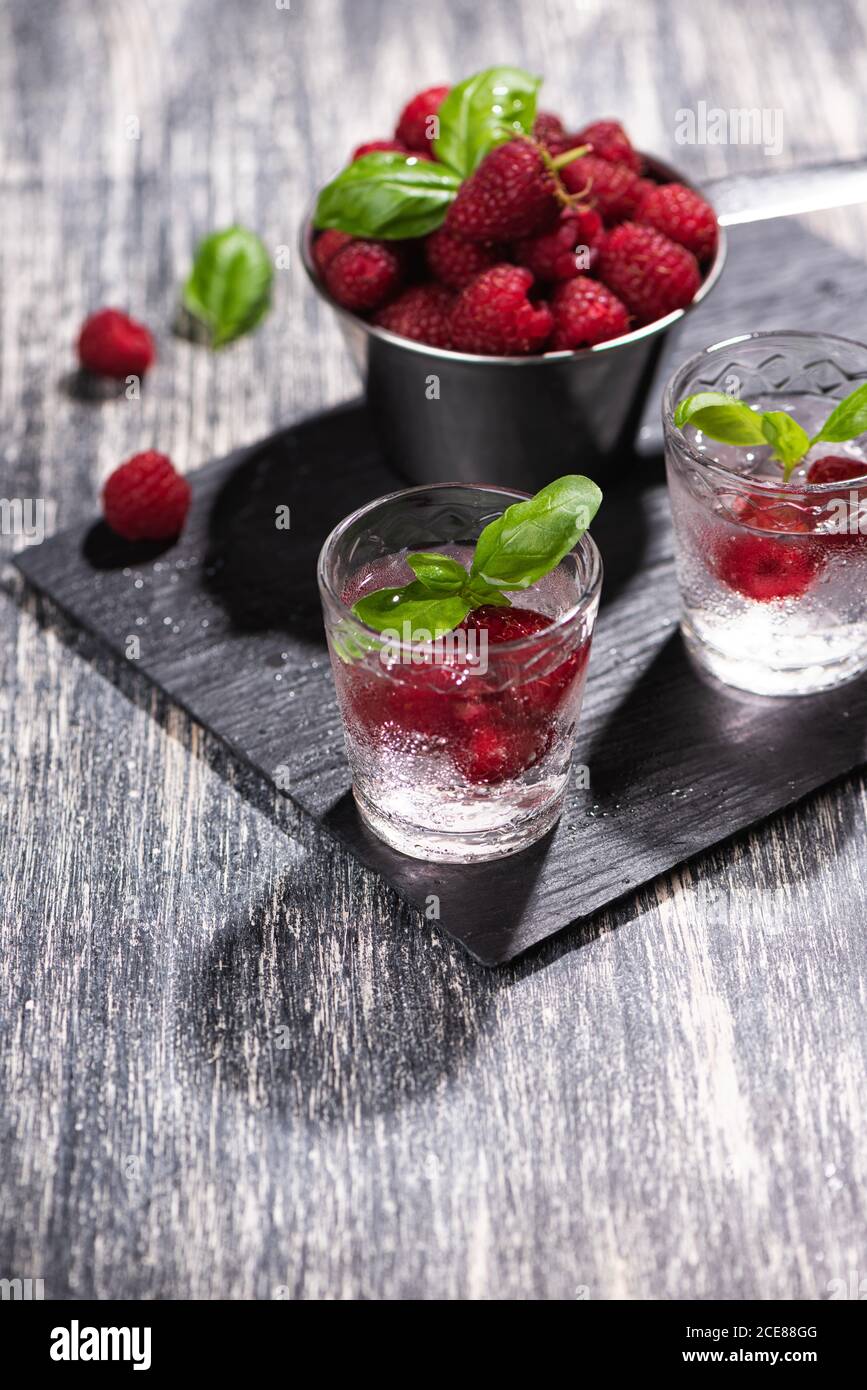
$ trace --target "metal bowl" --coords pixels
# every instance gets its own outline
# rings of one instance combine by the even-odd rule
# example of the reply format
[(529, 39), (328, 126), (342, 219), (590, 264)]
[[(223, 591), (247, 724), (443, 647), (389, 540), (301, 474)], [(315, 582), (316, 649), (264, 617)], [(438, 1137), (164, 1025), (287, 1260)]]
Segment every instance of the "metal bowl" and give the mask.
[[(320, 283), (312, 259), (312, 210), (301, 231), (301, 255), (315, 289), (337, 314), (346, 342), (365, 383), (368, 405), (388, 460), (396, 471), (416, 483), (451, 481), (498, 484), (533, 492), (553, 478), (569, 472), (587, 472), (602, 480), (605, 461), (632, 445), (666, 333), (710, 293), (722, 271), (727, 251), (722, 228), (715, 257), (692, 304), (650, 325), (592, 348), (522, 357), (482, 356), (429, 347), (376, 327), (337, 304)], [(694, 188), (677, 169), (645, 155), (648, 171), (661, 181), (677, 181)]]

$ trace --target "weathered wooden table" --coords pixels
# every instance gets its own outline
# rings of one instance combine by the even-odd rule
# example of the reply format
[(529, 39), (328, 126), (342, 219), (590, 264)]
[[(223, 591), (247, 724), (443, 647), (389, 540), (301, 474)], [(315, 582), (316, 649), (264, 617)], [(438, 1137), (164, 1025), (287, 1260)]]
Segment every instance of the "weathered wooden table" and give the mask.
[[(867, 1084), (864, 778), (852, 778), (498, 973), (477, 966), (263, 787), (245, 784), (204, 732), (97, 655), (7, 572), (0, 602), (5, 639), (0, 654), (2, 1125), (0, 1129), (0, 1277), (44, 1278), (47, 1297), (828, 1297), (830, 1281), (867, 1273)], [(279, 275), (275, 310), (260, 332), (216, 357), (169, 334), (177, 286), (200, 234), (236, 219), (258, 229), (270, 246), (291, 245), (310, 190), (360, 139), (388, 132), (396, 105), (419, 86), (509, 59), (546, 74), (546, 102), (578, 118), (617, 112), (650, 148), (711, 174), (762, 163), (755, 147), (676, 145), (676, 111), (698, 105), (782, 110), (785, 142), (776, 164), (863, 152), (865, 16), (857, 1), (675, 4), (555, 0), (538, 4), (274, 0), (119, 0), (99, 6), (20, 0), (0, 12), (2, 159), (1, 496), (44, 499), (52, 529), (92, 514), (100, 481), (119, 460), (152, 443), (189, 469), (290, 419), (352, 395), (358, 388), (331, 319), (306, 287), (297, 258)], [(71, 388), (72, 343), (84, 312), (108, 301), (127, 305), (160, 329), (160, 363), (140, 400), (81, 401)], [(862, 252), (867, 219), (862, 209), (812, 219), (822, 234)]]

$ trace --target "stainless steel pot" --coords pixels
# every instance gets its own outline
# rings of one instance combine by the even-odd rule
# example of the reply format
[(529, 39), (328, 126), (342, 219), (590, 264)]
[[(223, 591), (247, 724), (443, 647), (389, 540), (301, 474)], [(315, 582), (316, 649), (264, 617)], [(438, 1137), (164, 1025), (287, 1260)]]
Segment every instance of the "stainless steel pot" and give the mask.
[[(604, 478), (604, 460), (631, 444), (666, 334), (696, 305), (705, 300), (723, 271), (727, 243), (722, 227), (717, 251), (693, 304), (645, 328), (590, 349), (513, 358), (479, 356), (426, 347), (378, 328), (340, 307), (320, 285), (311, 257), (312, 223), (309, 215), (302, 228), (301, 249), (304, 265), (317, 292), (331, 305), (364, 381), (369, 407), (386, 453), (394, 469), (416, 483), (447, 481), (486, 482), (532, 491), (559, 474), (577, 471)], [(865, 166), (860, 162), (745, 179), (721, 180), (715, 188), (728, 193), (728, 224), (771, 216), (775, 201), (781, 214), (831, 206), (865, 196)], [(691, 185), (682, 172), (657, 159), (646, 157), (648, 168), (658, 179)], [(702, 190), (719, 211), (713, 188)]]

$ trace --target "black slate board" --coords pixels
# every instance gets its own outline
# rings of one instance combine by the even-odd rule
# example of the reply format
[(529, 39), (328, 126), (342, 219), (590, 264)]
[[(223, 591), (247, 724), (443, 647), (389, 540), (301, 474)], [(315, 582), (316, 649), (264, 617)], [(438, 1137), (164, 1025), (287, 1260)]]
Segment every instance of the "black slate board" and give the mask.
[[(867, 681), (812, 699), (773, 701), (740, 695), (700, 681), (687, 661), (676, 628), (677, 599), (667, 505), (659, 461), (624, 459), (621, 480), (608, 482), (605, 506), (593, 529), (605, 560), (606, 578), (576, 757), (590, 768), (590, 789), (573, 788), (559, 827), (530, 851), (495, 864), (445, 867), (397, 856), (366, 831), (354, 810), (321, 622), (313, 568), (321, 541), (334, 523), (360, 503), (402, 485), (382, 464), (363, 406), (351, 405), (279, 432), (261, 444), (208, 464), (191, 476), (195, 500), (184, 537), (164, 552), (121, 544), (101, 525), (66, 532), (17, 556), (28, 580), (143, 672), (250, 764), (288, 790), (291, 797), (420, 908), (436, 893), (443, 927), (484, 964), (499, 964), (691, 856), (780, 808), (867, 759)], [(740, 325), (751, 322), (742, 305), (779, 255), (764, 226), (738, 233), (733, 260), (752, 273), (741, 278)], [(788, 224), (802, 257), (821, 258), (827, 283), (846, 283), (855, 304), (867, 286), (866, 268)], [(798, 319), (844, 332), (839, 298), (825, 295)], [(705, 343), (725, 334), (703, 309), (704, 329), (689, 327)], [(290, 506), (291, 530), (275, 528), (275, 508)], [(725, 319), (737, 281), (733, 273), (719, 302)]]

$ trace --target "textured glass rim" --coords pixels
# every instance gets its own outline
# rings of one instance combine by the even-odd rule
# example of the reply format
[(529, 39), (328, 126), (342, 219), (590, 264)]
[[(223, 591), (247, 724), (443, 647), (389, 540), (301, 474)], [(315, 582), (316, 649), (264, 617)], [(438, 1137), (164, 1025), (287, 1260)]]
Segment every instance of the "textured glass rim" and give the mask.
[[(381, 634), (360, 620), (333, 587), (326, 569), (333, 552), (348, 528), (374, 510), (384, 505), (421, 494), (456, 489), (463, 491), (486, 492), (517, 501), (527, 500), (531, 495), (523, 491), (481, 483), (448, 482), (424, 484), (383, 495), (361, 506), (336, 525), (323, 543), (317, 562), (317, 574), (320, 590), (340, 611), (344, 617), (360, 630), (380, 638)], [(509, 642), (496, 644), (497, 657), (513, 654), (530, 647), (538, 649), (540, 644), (561, 633), (598, 598), (601, 588), (603, 569), (601, 554), (588, 530), (569, 554), (583, 553), (589, 565), (589, 575), (573, 606), (540, 632)], [(411, 651), (422, 644), (406, 644)]]
[[(681, 383), (696, 372), (707, 358), (734, 345), (763, 340), (797, 340), (803, 342), (826, 342), (861, 351), (867, 360), (867, 344), (835, 334), (790, 329), (744, 333), (712, 344), (683, 363), (668, 379), (663, 393), (662, 416), (664, 429), (675, 434), (680, 448), (703, 470), (739, 487), (789, 495), (796, 493), (816, 498), (839, 493), (845, 486), (854, 491), (867, 486), (867, 463), (862, 476), (843, 483), (839, 481), (820, 484), (776, 481), (737, 473), (707, 458), (689, 441), (681, 428), (674, 424), (674, 411), (681, 392)], [(829, 441), (829, 449), (835, 447)]]

